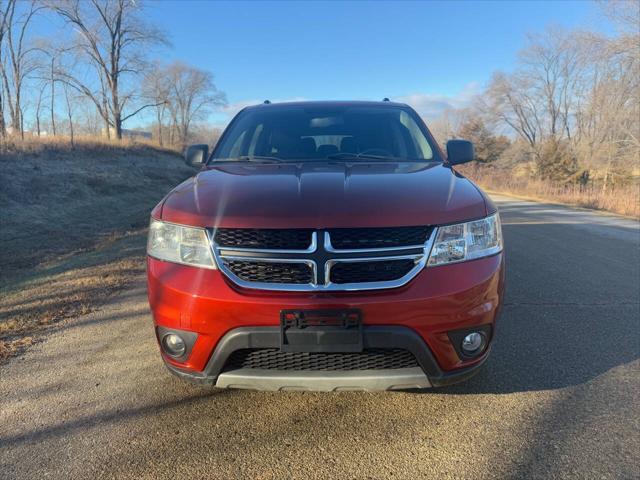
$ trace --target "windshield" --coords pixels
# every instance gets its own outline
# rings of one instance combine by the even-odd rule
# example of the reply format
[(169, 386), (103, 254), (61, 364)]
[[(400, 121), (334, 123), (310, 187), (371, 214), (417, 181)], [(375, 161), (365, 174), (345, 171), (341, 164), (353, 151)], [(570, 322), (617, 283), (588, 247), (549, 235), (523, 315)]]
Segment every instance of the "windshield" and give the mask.
[(415, 117), (415, 113), (409, 108), (386, 106), (274, 106), (246, 110), (237, 117), (222, 138), (213, 155), (213, 161), (223, 159), (278, 161), (294, 160), (298, 161), (330, 159), (359, 160), (379, 160), (396, 159), (424, 161), (434, 160), (434, 153), (429, 141)]

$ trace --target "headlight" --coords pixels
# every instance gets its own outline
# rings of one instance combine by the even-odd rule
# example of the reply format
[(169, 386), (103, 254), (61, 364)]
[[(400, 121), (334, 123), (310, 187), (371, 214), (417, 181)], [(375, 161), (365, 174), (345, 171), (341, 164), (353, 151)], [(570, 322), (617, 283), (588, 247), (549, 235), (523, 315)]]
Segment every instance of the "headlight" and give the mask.
[(465, 261), (493, 255), (501, 251), (503, 246), (501, 228), (499, 215), (497, 213), (483, 219), (459, 224), (438, 227), (437, 235), (429, 257), (428, 266), (434, 266)]
[(155, 258), (166, 261), (212, 269), (216, 268), (207, 234), (204, 229), (184, 226), (159, 221), (152, 218), (150, 224), (147, 247), (147, 254)]

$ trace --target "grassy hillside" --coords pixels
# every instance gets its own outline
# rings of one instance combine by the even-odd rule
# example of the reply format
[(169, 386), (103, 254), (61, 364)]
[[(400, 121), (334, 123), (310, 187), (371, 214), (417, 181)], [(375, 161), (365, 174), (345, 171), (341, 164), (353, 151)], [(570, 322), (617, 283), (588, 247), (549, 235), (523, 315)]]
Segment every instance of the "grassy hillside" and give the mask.
[(112, 293), (126, 287), (131, 278), (144, 270), (144, 254), (146, 230), (150, 210), (174, 186), (195, 173), (175, 152), (146, 145), (124, 145), (86, 141), (78, 143), (73, 151), (65, 144), (44, 143), (4, 145), (0, 153), (0, 329), (0, 359), (17, 352), (38, 338), (38, 334), (60, 321), (97, 308)]

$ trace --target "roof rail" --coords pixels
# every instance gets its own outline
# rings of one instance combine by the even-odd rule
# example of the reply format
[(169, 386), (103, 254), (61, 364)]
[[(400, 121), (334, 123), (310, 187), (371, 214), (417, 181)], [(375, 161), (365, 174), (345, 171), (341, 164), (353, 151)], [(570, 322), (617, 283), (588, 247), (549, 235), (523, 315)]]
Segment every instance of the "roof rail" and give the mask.
[(389, 98), (385, 97), (382, 101), (384, 102), (388, 102), (390, 101)]
[(263, 103), (266, 104), (271, 104), (271, 101), (267, 99), (266, 101), (265, 99)]

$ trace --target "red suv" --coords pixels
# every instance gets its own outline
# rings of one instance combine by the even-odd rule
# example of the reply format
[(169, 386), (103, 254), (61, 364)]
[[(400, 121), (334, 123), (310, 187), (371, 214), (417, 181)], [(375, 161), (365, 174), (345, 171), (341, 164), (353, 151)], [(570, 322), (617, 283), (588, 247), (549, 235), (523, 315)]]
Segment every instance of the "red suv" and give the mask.
[(500, 221), (495, 205), (479, 188), (451, 167), (473, 159), (473, 145), (463, 140), (448, 141), (446, 159), (418, 114), (405, 104), (386, 102), (306, 102), (259, 105), (245, 108), (231, 121), (209, 157), (207, 145), (193, 145), (186, 151), (187, 163), (202, 166), (202, 171), (175, 188), (153, 209), (148, 240), (148, 294), (162, 357), (170, 371), (186, 380), (228, 388), (335, 390), (386, 390), (440, 386), (462, 381), (477, 372), (489, 354), (504, 288), (504, 257)]

